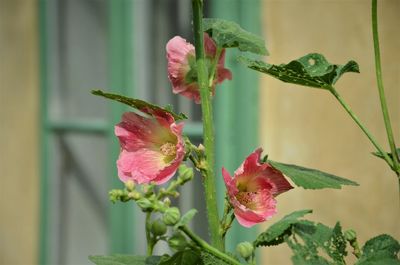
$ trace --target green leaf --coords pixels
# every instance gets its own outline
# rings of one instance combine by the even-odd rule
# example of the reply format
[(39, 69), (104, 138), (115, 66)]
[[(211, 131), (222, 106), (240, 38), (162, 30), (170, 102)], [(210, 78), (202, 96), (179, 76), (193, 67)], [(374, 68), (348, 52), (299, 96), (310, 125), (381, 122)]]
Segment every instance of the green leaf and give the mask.
[(268, 51), (266, 49), (264, 40), (260, 37), (241, 28), (238, 24), (234, 22), (221, 19), (207, 18), (203, 18), (203, 30), (209, 34), (213, 39), (216, 43), (218, 47), (229, 48), (237, 48), (241, 51), (246, 52), (251, 52), (257, 54), (264, 55), (268, 55)]
[(349, 61), (347, 64), (343, 65), (330, 64), (323, 55), (316, 53), (312, 53), (286, 64), (277, 65), (269, 64), (264, 62), (243, 57), (239, 57), (239, 61), (249, 68), (272, 76), (284, 82), (306, 86), (325, 89), (329, 90), (332, 85), (336, 83), (343, 74), (349, 72), (354, 72), (359, 73), (359, 65), (354, 61)]
[[(379, 152), (372, 152), (372, 154), (382, 159), (384, 159), (384, 156)], [(396, 151), (399, 156), (400, 159), (400, 148), (397, 148)], [(391, 153), (387, 153), (390, 158), (393, 158), (393, 154)]]
[(284, 237), (291, 234), (291, 229), (292, 225), (298, 222), (298, 218), (300, 218), (307, 214), (312, 213), (312, 210), (299, 210), (301, 211), (296, 211), (286, 216), (268, 228), (265, 232), (261, 233), (253, 243), (256, 247), (263, 246), (269, 246), (281, 244), (284, 240)]
[(89, 260), (93, 262), (94, 264), (99, 265), (153, 265), (157, 264), (160, 260), (161, 256), (150, 256), (150, 257), (134, 255), (128, 255), (114, 254), (112, 255), (95, 255), (89, 256)]
[(161, 111), (166, 112), (172, 115), (175, 119), (176, 120), (180, 120), (187, 119), (186, 115), (182, 113), (177, 114), (172, 111), (172, 107), (169, 105), (164, 108), (158, 106), (139, 99), (137, 99), (131, 98), (116, 94), (108, 93), (104, 92), (100, 90), (94, 90), (93, 89), (92, 94), (99, 96), (105, 97), (105, 98), (120, 102), (127, 105), (140, 111), (143, 111), (143, 109), (149, 109), (155, 111)]
[(227, 261), (222, 260), (219, 258), (210, 253), (205, 251), (201, 251), (200, 254), (201, 259), (204, 265), (227, 265), (231, 264), (226, 262)]
[(186, 250), (176, 252), (173, 256), (172, 256), (164, 260), (164, 259), (158, 264), (161, 265), (203, 265), (201, 258), (199, 253), (193, 250), (188, 249)]
[(182, 216), (180, 220), (179, 220), (177, 224), (175, 224), (174, 228), (177, 229), (182, 226), (187, 225), (189, 222), (194, 216), (198, 211), (196, 209), (192, 209), (190, 210)]
[(382, 234), (367, 241), (362, 249), (362, 255), (356, 264), (357, 265), (361, 265), (384, 264), (396, 264), (396, 265), (400, 264), (400, 259), (399, 261), (398, 255), (400, 251), (400, 246), (399, 242), (389, 235)]
[(311, 169), (295, 165), (281, 163), (279, 162), (268, 160), (268, 162), (271, 166), (280, 171), (286, 176), (290, 178), (296, 185), (302, 187), (306, 189), (318, 189), (329, 188), (340, 189), (342, 185), (348, 185), (359, 186), (356, 182), (343, 178), (327, 173), (315, 169)]

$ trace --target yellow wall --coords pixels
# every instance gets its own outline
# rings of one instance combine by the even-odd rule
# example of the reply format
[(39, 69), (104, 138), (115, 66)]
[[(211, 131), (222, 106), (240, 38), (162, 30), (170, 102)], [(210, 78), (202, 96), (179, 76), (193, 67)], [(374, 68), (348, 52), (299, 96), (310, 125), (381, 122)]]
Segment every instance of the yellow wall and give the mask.
[[(309, 191), (298, 188), (278, 198), (278, 216), (274, 217), (270, 224), (291, 211), (310, 208), (315, 210), (310, 218), (332, 225), (340, 219), (344, 228), (354, 228), (358, 233), (361, 242), (379, 233), (390, 233), (400, 239), (398, 186), (395, 176), (388, 168), (384, 162), (369, 154), (375, 149), (335, 99), (328, 92), (284, 83), (264, 75), (262, 81), (260, 111), (263, 114), (260, 133), (263, 147), (272, 159), (316, 168), (355, 180), (361, 187), (346, 187), (342, 190), (331, 190)], [(270, 63), (284, 63), (312, 52), (319, 52), (325, 55), (330, 62), (342, 64), (353, 58), (360, 64), (361, 74), (346, 74), (337, 84), (337, 89), (383, 146), (388, 150), (375, 81), (372, 36), (370, 22), (370, 1), (362, 0), (339, 0), (333, 1), (311, 0), (283, 0), (279, 1), (263, 0), (264, 33), (271, 56), (267, 58)], [(400, 1), (396, 0), (379, 1), (380, 33), (384, 81), (397, 143), (400, 144), (400, 63), (400, 37), (399, 33), (400, 17)], [(289, 264), (290, 257), (285, 247), (267, 248), (263, 253), (265, 264)]]
[(0, 122), (1, 126), (0, 135), (0, 170), (1, 174), (0, 197), (0, 264), (35, 264), (37, 254), (38, 202), (38, 119), (38, 61), (36, 0), (0, 0)]

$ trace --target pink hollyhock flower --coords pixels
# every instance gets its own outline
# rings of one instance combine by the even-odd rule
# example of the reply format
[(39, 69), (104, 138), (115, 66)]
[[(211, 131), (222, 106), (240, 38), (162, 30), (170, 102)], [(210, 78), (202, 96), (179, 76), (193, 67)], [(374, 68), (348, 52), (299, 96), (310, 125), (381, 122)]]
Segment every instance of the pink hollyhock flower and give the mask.
[[(197, 82), (196, 62), (195, 53), (195, 47), (179, 36), (176, 36), (168, 42), (166, 46), (168, 65), (168, 77), (172, 84), (173, 88), (173, 93), (182, 95), (190, 99), (193, 99), (198, 105), (200, 102), (200, 94)], [(215, 85), (222, 82), (226, 79), (232, 80), (232, 75), (230, 71), (224, 67), (225, 53), (225, 49), (223, 49), (217, 63), (216, 72), (216, 76), (212, 88), (213, 96), (215, 92)], [(213, 61), (216, 56), (217, 47), (214, 41), (209, 37), (207, 33), (204, 33), (204, 40), (206, 63), (209, 68), (209, 73)]]
[(281, 172), (273, 168), (268, 163), (259, 163), (262, 151), (261, 147), (247, 157), (243, 164), (235, 171), (233, 179), (225, 168), (222, 168), (222, 172), (231, 205), (234, 207), (234, 213), (236, 218), (240, 224), (246, 227), (250, 227), (256, 224), (270, 219), (276, 212), (276, 201), (274, 198), (278, 195), (293, 188), (285, 178)]
[(121, 150), (117, 163), (118, 175), (121, 181), (125, 182), (131, 180), (140, 184), (154, 182), (157, 184), (162, 184), (169, 180), (176, 172), (185, 155), (184, 142), (182, 135), (183, 123), (176, 124), (174, 118), (168, 113), (164, 112), (144, 111), (146, 113), (152, 115), (149, 117), (145, 117), (132, 112), (127, 112), (123, 114), (121, 122), (115, 126), (115, 134), (119, 139)]

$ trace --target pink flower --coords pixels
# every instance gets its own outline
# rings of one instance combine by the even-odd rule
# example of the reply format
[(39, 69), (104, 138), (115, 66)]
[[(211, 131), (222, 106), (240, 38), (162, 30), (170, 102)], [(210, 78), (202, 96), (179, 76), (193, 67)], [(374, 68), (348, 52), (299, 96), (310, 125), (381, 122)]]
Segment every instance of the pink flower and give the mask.
[(176, 124), (174, 119), (169, 113), (160, 111), (156, 112), (154, 111), (144, 110), (145, 113), (151, 115), (146, 117), (131, 112), (127, 112), (123, 114), (121, 122), (115, 126), (115, 134), (119, 139), (121, 150), (117, 163), (118, 175), (121, 181), (125, 182), (131, 180), (140, 184), (154, 182), (157, 184), (162, 184), (169, 180), (176, 172), (185, 155), (184, 142), (182, 135), (183, 123)]
[[(168, 65), (168, 77), (172, 84), (173, 88), (173, 93), (182, 95), (190, 99), (193, 99), (198, 105), (200, 102), (200, 94), (197, 80), (195, 50), (194, 46), (179, 36), (176, 36), (168, 42), (166, 46)], [(213, 96), (215, 92), (215, 85), (222, 82), (226, 79), (232, 80), (232, 75), (230, 71), (224, 67), (225, 53), (225, 49), (223, 49), (217, 63), (216, 72), (216, 76), (212, 88)], [(207, 33), (204, 33), (204, 40), (206, 63), (209, 68), (209, 73), (213, 61), (216, 56), (217, 47), (214, 41), (209, 37)]]
[(242, 226), (249, 227), (269, 219), (276, 213), (276, 201), (274, 198), (278, 195), (293, 188), (285, 178), (281, 172), (273, 168), (268, 164), (259, 162), (262, 149), (259, 148), (247, 157), (241, 166), (236, 170), (233, 179), (225, 168), (221, 168), (227, 190), (230, 202), (234, 209), (235, 217)]

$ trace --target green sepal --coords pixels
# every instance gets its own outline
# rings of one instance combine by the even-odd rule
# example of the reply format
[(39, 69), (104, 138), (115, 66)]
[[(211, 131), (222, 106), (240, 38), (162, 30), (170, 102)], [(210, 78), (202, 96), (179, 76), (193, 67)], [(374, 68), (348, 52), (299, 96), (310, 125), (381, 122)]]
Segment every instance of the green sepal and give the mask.
[(172, 107), (170, 105), (164, 108), (161, 107), (151, 103), (138, 99), (131, 98), (116, 94), (111, 93), (107, 93), (100, 90), (92, 90), (92, 94), (99, 96), (105, 97), (105, 98), (120, 102), (140, 111), (144, 109), (149, 109), (155, 111), (159, 111), (166, 112), (170, 114), (174, 117), (175, 120), (181, 120), (188, 119), (186, 115), (182, 113), (177, 114), (172, 111)]
[(203, 30), (209, 34), (216, 43), (218, 47), (227, 48), (237, 48), (243, 52), (249, 52), (262, 55), (268, 55), (268, 51), (265, 47), (265, 41), (260, 37), (241, 28), (237, 23), (230, 21), (221, 19), (209, 18), (203, 18)]
[(346, 185), (359, 186), (356, 182), (331, 174), (314, 169), (307, 168), (295, 165), (281, 163), (276, 161), (268, 160), (268, 162), (271, 166), (280, 171), (294, 182), (294, 184), (305, 189), (319, 189), (328, 188), (341, 189), (341, 185)]
[(329, 90), (339, 79), (344, 73), (350, 72), (359, 73), (359, 65), (354, 61), (350, 61), (344, 65), (330, 64), (322, 54), (315, 53), (311, 53), (287, 64), (274, 65), (266, 63), (262, 61), (248, 58), (241, 56), (239, 57), (239, 61), (249, 68), (272, 76), (284, 82), (296, 84), (311, 87), (325, 89)]

